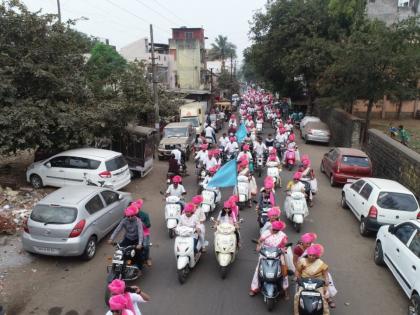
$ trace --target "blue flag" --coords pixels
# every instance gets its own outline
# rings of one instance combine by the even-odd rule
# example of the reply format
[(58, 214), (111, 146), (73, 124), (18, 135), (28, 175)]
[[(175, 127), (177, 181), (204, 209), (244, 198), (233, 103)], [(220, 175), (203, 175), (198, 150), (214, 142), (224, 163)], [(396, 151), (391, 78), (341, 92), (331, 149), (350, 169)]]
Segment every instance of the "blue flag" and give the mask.
[(245, 138), (246, 138), (247, 134), (247, 130), (244, 124), (242, 123), (241, 123), (238, 129), (235, 134), (237, 139), (238, 143), (242, 143)]
[(236, 186), (237, 184), (237, 162), (235, 159), (230, 161), (220, 168), (210, 180), (208, 183), (208, 186), (213, 187), (229, 187)]

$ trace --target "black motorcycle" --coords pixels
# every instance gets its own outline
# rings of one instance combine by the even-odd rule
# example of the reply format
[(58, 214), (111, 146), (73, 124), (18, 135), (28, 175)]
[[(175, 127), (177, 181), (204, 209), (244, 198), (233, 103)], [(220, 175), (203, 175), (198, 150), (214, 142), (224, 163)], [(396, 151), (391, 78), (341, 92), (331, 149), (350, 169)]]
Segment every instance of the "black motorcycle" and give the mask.
[(118, 279), (126, 281), (134, 281), (141, 275), (141, 271), (138, 267), (134, 265), (135, 259), (138, 254), (140, 253), (136, 253), (136, 245), (131, 245), (126, 247), (122, 247), (118, 244), (115, 244), (116, 249), (112, 258), (112, 264), (107, 266), (107, 276), (105, 292), (105, 302), (108, 303), (110, 297), (110, 293), (108, 289), (108, 284), (112, 282), (113, 280)]
[(297, 279), (298, 287), (302, 289), (299, 295), (299, 315), (323, 315), (324, 307), (322, 295), (317, 289), (322, 288), (325, 283), (323, 280), (317, 279), (305, 278)]
[(269, 247), (263, 246), (260, 251), (262, 257), (260, 261), (258, 273), (261, 288), (261, 292), (264, 298), (264, 302), (266, 303), (268, 311), (272, 311), (274, 307), (276, 299), (282, 291), (282, 284), (283, 280), (282, 271), (280, 260), (280, 256), (282, 253), (281, 249), (274, 247)]

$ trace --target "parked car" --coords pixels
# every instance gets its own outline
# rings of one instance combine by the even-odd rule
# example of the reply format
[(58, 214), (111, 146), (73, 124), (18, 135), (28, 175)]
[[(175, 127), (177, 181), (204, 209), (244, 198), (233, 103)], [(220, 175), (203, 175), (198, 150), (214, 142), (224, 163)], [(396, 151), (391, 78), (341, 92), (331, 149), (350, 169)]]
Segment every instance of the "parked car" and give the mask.
[(175, 147), (176, 145), (180, 145), (182, 150), (186, 153), (186, 159), (188, 160), (192, 148), (195, 140), (196, 130), (190, 122), (185, 122), (169, 123), (164, 129), (164, 134), (158, 148), (158, 155), (159, 161), (166, 157), (169, 157), (171, 152)]
[(368, 177), (372, 176), (372, 164), (368, 156), (361, 150), (350, 148), (338, 148), (340, 147), (332, 149), (327, 153), (323, 157), (320, 168), (321, 172), (326, 174), (330, 180), (331, 187), (337, 184), (344, 184), (348, 182), (353, 182), (362, 177)]
[(313, 116), (304, 116), (300, 122), (299, 124), (299, 128), (301, 132), (307, 123), (312, 122), (319, 122), (321, 121), (319, 117)]
[(360, 234), (364, 236), (368, 235), (372, 231), (377, 231), (382, 225), (395, 224), (401, 223), (410, 220), (420, 219), (420, 210), (416, 199), (412, 192), (398, 182), (391, 180), (376, 178), (363, 178), (351, 184), (346, 184), (343, 188), (342, 193), (341, 204), (343, 208), (349, 208), (360, 222)]
[(31, 183), (33, 187), (37, 189), (46, 186), (65, 187), (63, 186), (87, 184), (89, 185), (104, 186), (118, 190), (129, 184), (131, 180), (130, 173), (127, 163), (121, 153), (109, 150), (90, 148), (81, 148), (62, 152), (42, 161), (35, 162), (28, 167), (26, 174), (27, 181)]
[(331, 135), (330, 132), (328, 125), (320, 121), (317, 122), (313, 121), (309, 121), (304, 127), (302, 130), (302, 138), (305, 139), (305, 143), (307, 143), (311, 141), (314, 142), (329, 143)]
[(375, 264), (382, 265), (386, 264), (410, 300), (408, 314), (419, 315), (420, 307), (420, 221), (411, 220), (397, 225), (382, 226), (379, 230), (377, 235), (374, 256)]
[(101, 187), (87, 186), (68, 186), (57, 190), (38, 202), (33, 209), (31, 215), (25, 223), (22, 238), (23, 247), (26, 251), (39, 254), (54, 256), (81, 256), (88, 261), (95, 255), (97, 243), (111, 231), (123, 218), (124, 210), (132, 200), (130, 193), (120, 192)]

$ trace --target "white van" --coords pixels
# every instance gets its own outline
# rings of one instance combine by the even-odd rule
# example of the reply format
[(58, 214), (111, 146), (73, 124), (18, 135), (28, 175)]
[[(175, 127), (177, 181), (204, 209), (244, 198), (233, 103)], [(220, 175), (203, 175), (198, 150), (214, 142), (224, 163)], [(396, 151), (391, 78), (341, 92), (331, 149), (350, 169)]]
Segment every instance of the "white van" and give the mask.
[(45, 160), (36, 162), (29, 166), (26, 173), (27, 181), (36, 189), (46, 186), (62, 187), (72, 185), (88, 185), (105, 186), (117, 190), (122, 188), (129, 184), (131, 180), (130, 172), (127, 163), (122, 154), (114, 151), (92, 148), (83, 148), (66, 151), (53, 156)]

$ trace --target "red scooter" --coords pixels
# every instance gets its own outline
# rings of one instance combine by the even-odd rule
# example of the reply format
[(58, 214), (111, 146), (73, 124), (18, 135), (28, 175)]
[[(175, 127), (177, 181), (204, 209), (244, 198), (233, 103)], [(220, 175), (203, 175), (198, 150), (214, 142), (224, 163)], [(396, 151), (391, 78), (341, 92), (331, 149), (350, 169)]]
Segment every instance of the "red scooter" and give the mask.
[(289, 171), (293, 171), (292, 170), (296, 162), (296, 157), (295, 150), (293, 149), (287, 149), (286, 154), (286, 160), (285, 158), (286, 163), (286, 167), (287, 167)]

